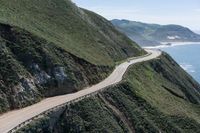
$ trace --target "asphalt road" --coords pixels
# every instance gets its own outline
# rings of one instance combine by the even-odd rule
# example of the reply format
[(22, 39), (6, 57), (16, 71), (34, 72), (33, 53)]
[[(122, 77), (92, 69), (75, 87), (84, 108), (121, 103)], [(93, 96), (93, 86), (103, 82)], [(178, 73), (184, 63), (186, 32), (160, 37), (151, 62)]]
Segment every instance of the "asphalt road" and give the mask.
[(147, 50), (148, 53), (151, 53), (147, 56), (143, 56), (136, 58), (131, 59), (127, 62), (125, 62), (117, 66), (110, 76), (106, 78), (106, 79), (99, 83), (90, 87), (84, 89), (78, 92), (71, 94), (70, 94), (59, 96), (48, 98), (45, 99), (40, 102), (22, 109), (18, 110), (11, 111), (0, 116), (0, 133), (4, 133), (8, 132), (15, 127), (24, 122), (48, 110), (57, 106), (68, 102), (84, 96), (101, 90), (104, 88), (117, 83), (121, 81), (125, 73), (129, 66), (137, 63), (146, 61), (154, 59), (160, 56), (161, 55), (161, 51), (157, 50)]

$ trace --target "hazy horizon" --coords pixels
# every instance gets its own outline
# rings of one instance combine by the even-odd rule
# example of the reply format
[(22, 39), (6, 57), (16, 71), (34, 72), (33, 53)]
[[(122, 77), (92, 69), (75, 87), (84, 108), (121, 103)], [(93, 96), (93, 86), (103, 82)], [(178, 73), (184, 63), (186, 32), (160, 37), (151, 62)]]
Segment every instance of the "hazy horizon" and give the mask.
[(81, 7), (88, 9), (97, 13), (110, 20), (113, 19), (125, 19), (134, 21), (138, 21), (146, 23), (154, 23), (163, 25), (170, 24), (176, 24), (184, 26), (189, 28), (194, 31), (200, 31), (200, 1), (198, 0), (170, 0), (166, 1), (154, 0), (149, 1), (143, 0), (138, 1), (136, 0), (111, 0), (107, 1), (103, 0), (73, 0), (73, 2), (77, 4), (80, 8)]

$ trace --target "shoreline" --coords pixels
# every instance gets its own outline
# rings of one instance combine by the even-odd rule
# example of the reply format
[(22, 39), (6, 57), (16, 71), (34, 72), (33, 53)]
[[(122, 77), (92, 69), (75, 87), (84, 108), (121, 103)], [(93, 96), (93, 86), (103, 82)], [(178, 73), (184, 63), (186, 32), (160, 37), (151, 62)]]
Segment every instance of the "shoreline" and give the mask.
[[(162, 45), (154, 46), (150, 46), (144, 47), (142, 48), (146, 48), (149, 49), (147, 48), (151, 49), (155, 49), (164, 48), (178, 46), (188, 45), (192, 45), (199, 44), (200, 46), (200, 42), (161, 42)], [(167, 45), (169, 43), (172, 45)]]

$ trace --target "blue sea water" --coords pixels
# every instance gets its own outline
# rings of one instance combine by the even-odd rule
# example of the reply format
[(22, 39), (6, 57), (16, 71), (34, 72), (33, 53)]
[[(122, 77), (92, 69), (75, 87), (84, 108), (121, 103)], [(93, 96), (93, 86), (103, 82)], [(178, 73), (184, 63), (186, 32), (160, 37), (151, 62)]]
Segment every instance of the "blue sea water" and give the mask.
[(200, 83), (200, 44), (193, 44), (189, 45), (177, 45), (177, 46), (161, 48), (161, 49), (169, 54), (178, 62), (180, 66), (184, 69), (191, 75)]

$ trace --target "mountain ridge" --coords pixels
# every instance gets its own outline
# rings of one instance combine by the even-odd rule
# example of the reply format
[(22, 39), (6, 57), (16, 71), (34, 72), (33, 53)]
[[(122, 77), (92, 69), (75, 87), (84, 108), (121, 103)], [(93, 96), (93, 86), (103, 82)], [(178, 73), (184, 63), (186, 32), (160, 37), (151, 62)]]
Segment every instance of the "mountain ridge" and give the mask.
[[(130, 63), (129, 57), (136, 57), (147, 53), (133, 41), (120, 32), (106, 19), (90, 11), (78, 7), (69, 0), (13, 0), (1, 0), (0, 9), (0, 114), (3, 113), (28, 106), (40, 101), (45, 98), (73, 93), (102, 81), (113, 71), (115, 66), (121, 62), (126, 60)], [(104, 132), (123, 133), (132, 130), (137, 133), (156, 132), (174, 132), (178, 133), (193, 132), (199, 132), (200, 122), (200, 85), (189, 75), (167, 54), (163, 53), (159, 58), (146, 62), (142, 62), (129, 68), (128, 72), (123, 76), (123, 81), (95, 95), (64, 107), (55, 109), (47, 114), (35, 119), (30, 123), (16, 132), (20, 133), (27, 132), (33, 133), (38, 132), (42, 133), (89, 132)], [(130, 32), (137, 31), (140, 33), (150, 34), (154, 33), (148, 25), (140, 24), (137, 29), (133, 28)], [(157, 24), (150, 27), (160, 28)], [(135, 33), (140, 38), (141, 34)], [(152, 39), (148, 37), (147, 42)]]
[[(112, 26), (108, 25), (109, 30), (115, 37), (109, 38), (108, 33), (104, 33), (102, 30), (104, 28), (97, 24), (91, 17), (92, 15), (85, 11), (79, 8), (70, 0), (58, 0), (60, 1), (52, 0), (35, 0), (31, 1), (23, 0), (14, 2), (5, 0), (1, 0), (0, 11), (0, 22), (18, 27), (26, 30), (32, 33), (37, 36), (41, 37), (49, 42), (51, 42), (60, 47), (73, 54), (90, 62), (95, 64), (106, 65), (114, 64), (115, 61), (124, 59), (129, 56), (133, 56), (139, 54), (138, 50), (143, 51), (139, 47), (127, 38), (123, 34), (119, 33)], [(104, 19), (99, 17), (98, 17), (99, 20)], [(106, 24), (111, 23), (107, 21)], [(132, 52), (129, 51), (131, 48)]]
[(160, 45), (164, 42), (172, 43), (175, 42), (200, 42), (200, 35), (193, 32), (189, 29), (189, 28), (178, 25), (172, 24), (167, 25), (151, 24), (141, 22), (125, 20), (121, 19), (123, 20), (113, 19), (115, 20), (111, 20), (111, 21), (116, 27), (118, 29), (122, 32), (126, 34), (130, 38), (135, 41), (142, 46), (151, 46)]
[(22, 108), (40, 101), (43, 98), (71, 93), (78, 91), (82, 88), (96, 83), (104, 79), (113, 70), (116, 63), (131, 57), (145, 54), (145, 51), (127, 37), (116, 30), (110, 22), (98, 15), (89, 11), (78, 8), (75, 4), (68, 0), (16, 0), (15, 2), (8, 0), (1, 0), (0, 9), (0, 59), (0, 113), (15, 109)]
[[(153, 132), (151, 133), (160, 132), (166, 133), (171, 132), (185, 133), (183, 132), (198, 132), (200, 124), (199, 109), (200, 97), (198, 96), (200, 91), (200, 85), (195, 81), (182, 69), (179, 66), (174, 60), (165, 53), (158, 59), (142, 62), (130, 67), (128, 71), (124, 76), (123, 81), (119, 84), (110, 87), (94, 96), (90, 97), (68, 106), (56, 110), (42, 118), (36, 119), (21, 129), (16, 132), (19, 133), (24, 133), (28, 131), (33, 132), (39, 130), (43, 133), (44, 132), (56, 133), (72, 132), (72, 133), (81, 132), (117, 132), (121, 133), (128, 132), (131, 128), (133, 133), (134, 132), (138, 133)], [(114, 106), (119, 113), (114, 113), (113, 109), (109, 106)], [(178, 74), (174, 78), (174, 71)], [(198, 92), (196, 95), (194, 88), (196, 88)], [(121, 114), (123, 116), (126, 121), (122, 120)], [(187, 87), (183, 85), (187, 83)]]

